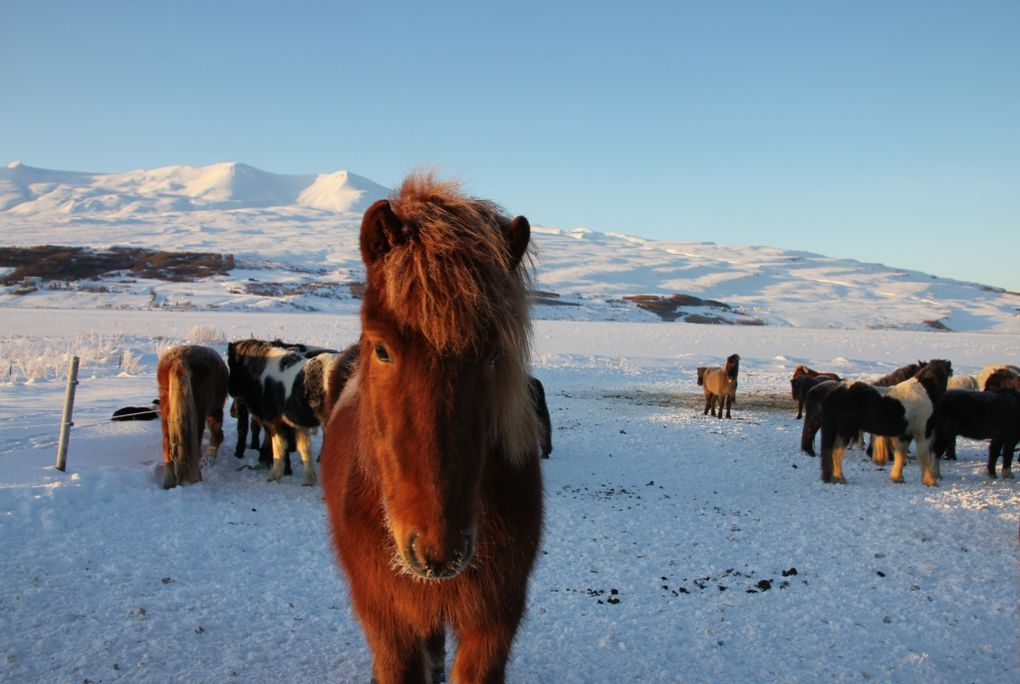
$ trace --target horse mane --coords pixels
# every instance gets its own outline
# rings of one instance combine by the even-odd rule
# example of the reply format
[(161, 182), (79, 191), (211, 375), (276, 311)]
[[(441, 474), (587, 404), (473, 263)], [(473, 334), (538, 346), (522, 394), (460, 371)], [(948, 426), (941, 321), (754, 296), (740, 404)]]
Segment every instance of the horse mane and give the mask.
[(936, 359), (928, 362), (913, 378), (923, 385), (932, 403), (937, 404), (946, 391), (948, 380), (952, 373), (952, 365), (950, 361), (942, 359)]
[(381, 264), (384, 283), (383, 302), (403, 324), (419, 333), (436, 349), (459, 354), (482, 351), (494, 342), (504, 354), (528, 358), (531, 332), (527, 293), (531, 286), (529, 268), (513, 261), (506, 234), (512, 219), (494, 202), (464, 196), (455, 181), (438, 181), (431, 172), (418, 172), (408, 176), (390, 202), (391, 208), (403, 225), (403, 243), (391, 246)]
[(726, 375), (731, 379), (736, 379), (739, 371), (739, 362), (740, 358), (738, 354), (732, 354), (727, 358), (725, 366)]
[(469, 357), (497, 352), (502, 356), (497, 368), (495, 413), (491, 434), (509, 460), (520, 463), (534, 452), (542, 431), (529, 390), (528, 366), (532, 332), (528, 296), (532, 258), (530, 242), (522, 254), (513, 254), (509, 238), (512, 220), (497, 203), (465, 196), (455, 181), (438, 181), (430, 171), (409, 174), (388, 204), (401, 224), (402, 234), (390, 244), (385, 256), (370, 266), (363, 317), (371, 315), (370, 292), (374, 287), (379, 291), (374, 297), (402, 327), (418, 334), (439, 353)]
[(791, 377), (792, 380), (805, 375), (812, 377), (822, 377), (826, 379), (838, 380), (842, 379), (837, 374), (830, 372), (819, 372), (803, 364), (799, 364), (795, 368)]
[(894, 371), (871, 382), (869, 384), (877, 386), (882, 386), (886, 387), (898, 384), (903, 381), (913, 377), (929, 363), (925, 361), (919, 361), (899, 368)]

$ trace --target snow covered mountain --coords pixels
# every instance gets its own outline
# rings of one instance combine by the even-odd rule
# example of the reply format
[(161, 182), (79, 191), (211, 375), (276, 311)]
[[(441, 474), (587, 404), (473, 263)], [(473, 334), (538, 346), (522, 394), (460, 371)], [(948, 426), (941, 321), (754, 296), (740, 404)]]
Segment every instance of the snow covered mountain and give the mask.
[[(205, 309), (355, 312), (363, 271), (357, 246), (360, 215), (370, 203), (389, 194), (388, 188), (346, 171), (316, 175), (279, 175), (234, 162), (199, 167), (175, 166), (117, 174), (53, 171), (34, 168), (15, 162), (0, 170), (0, 277), (8, 282), (0, 291), (0, 306), (127, 308), (200, 308)], [(537, 257), (535, 315), (546, 319), (652, 321), (788, 326), (804, 328), (891, 329), (1020, 332), (1020, 294), (893, 267), (776, 248), (649, 240), (621, 234), (532, 226)], [(224, 255), (221, 271), (195, 279), (168, 279), (144, 270), (122, 268), (87, 279), (70, 274), (21, 286), (11, 248), (58, 245), (102, 250), (117, 246), (168, 252), (204, 252)]]
[(118, 174), (84, 173), (45, 170), (26, 166), (18, 161), (0, 170), (0, 211), (43, 219), (54, 214), (121, 216), (195, 210), (225, 210), (293, 205), (337, 213), (361, 212), (375, 200), (386, 195), (387, 189), (367, 179), (344, 171), (315, 175), (285, 175), (269, 173), (241, 163), (227, 162), (201, 167), (178, 165), (148, 170), (144, 169)]

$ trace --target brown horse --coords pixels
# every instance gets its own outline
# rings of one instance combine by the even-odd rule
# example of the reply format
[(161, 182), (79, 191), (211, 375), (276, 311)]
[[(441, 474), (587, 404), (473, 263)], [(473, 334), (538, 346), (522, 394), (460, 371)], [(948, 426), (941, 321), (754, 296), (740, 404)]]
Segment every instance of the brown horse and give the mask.
[(181, 345), (170, 349), (160, 358), (157, 370), (163, 450), (165, 465), (163, 488), (169, 489), (177, 486), (201, 481), (201, 443), (205, 425), (209, 426), (210, 434), (208, 456), (214, 459), (223, 440), (223, 408), (226, 396), (228, 375), (226, 364), (215, 350), (203, 346)]
[(840, 381), (841, 379), (837, 374), (829, 372), (818, 372), (805, 365), (801, 364), (796, 366), (791, 378), (792, 398), (797, 402), (798, 408), (797, 419), (802, 419), (807, 394), (813, 387), (822, 382), (831, 380)]
[(727, 419), (731, 418), (731, 406), (735, 399), (740, 358), (738, 354), (732, 354), (727, 359), (724, 367), (697, 367), (697, 384), (703, 387), (706, 400), (704, 414), (710, 414), (716, 417), (716, 404), (718, 403), (718, 417), (722, 419), (724, 404)]
[(510, 220), (495, 204), (462, 196), (454, 183), (438, 183), (430, 174), (409, 176), (393, 199), (376, 202), (364, 215), (359, 243), (367, 276), (361, 311), (362, 332), (357, 361), (333, 407), (322, 454), (322, 479), (336, 551), (347, 575), (354, 606), (374, 656), (374, 677), (378, 683), (440, 681), (444, 676), (446, 627), (450, 627), (458, 645), (450, 679), (459, 682), (501, 682), (524, 609), (528, 580), (538, 548), (542, 523), (542, 487), (538, 448), (543, 434), (529, 393), (528, 363), (531, 332), (527, 299), (529, 279), (525, 265), (531, 228), (523, 216)]

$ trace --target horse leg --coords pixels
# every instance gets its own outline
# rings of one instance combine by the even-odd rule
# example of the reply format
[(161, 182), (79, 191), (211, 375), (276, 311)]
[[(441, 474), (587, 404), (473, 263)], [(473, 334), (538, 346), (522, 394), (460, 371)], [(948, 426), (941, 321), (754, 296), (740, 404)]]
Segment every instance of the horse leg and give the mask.
[(273, 464), (267, 479), (269, 481), (277, 481), (283, 477), (285, 465), (285, 459), (287, 459), (287, 447), (288, 441), (287, 437), (282, 430), (275, 430), (272, 435)]
[(373, 656), (373, 676), (372, 680), (374, 684), (403, 684), (411, 682), (427, 682), (425, 651), (425, 641), (406, 624), (396, 624), (369, 616), (359, 611), (367, 640)]
[(230, 412), (232, 417), (236, 418), (237, 430), (237, 440), (234, 454), (236, 458), (240, 459), (244, 457), (245, 447), (247, 441), (249, 424), (249, 416), (247, 408), (240, 401), (236, 400), (231, 404)]
[(923, 431), (921, 435), (916, 436), (915, 440), (917, 447), (917, 457), (922, 470), (922, 483), (926, 486), (937, 486), (940, 475), (938, 465), (938, 459), (933, 459), (929, 447), (928, 440), (923, 436)]
[(996, 479), (997, 477), (995, 467), (999, 454), (1002, 449), (1002, 445), (1000, 441), (996, 439), (992, 439), (989, 444), (987, 468), (987, 474), (990, 479)]
[(901, 484), (905, 482), (902, 473), (905, 462), (907, 449), (910, 441), (899, 438), (890, 438), (893, 442), (893, 446), (894, 464), (890, 472), (890, 481)]
[(224, 440), (224, 435), (222, 427), (223, 421), (223, 414), (222, 405), (218, 409), (214, 409), (206, 419), (206, 424), (210, 432), (210, 440), (207, 451), (208, 458), (213, 459), (217, 457), (219, 448)]
[(1013, 452), (1016, 446), (1016, 442), (1003, 442), (1002, 463), (1002, 477), (1005, 479), (1013, 479), (1014, 477), (1012, 471)]
[(260, 434), (262, 430), (261, 424), (257, 420), (253, 419), (250, 421), (251, 435), (250, 448), (256, 450), (260, 448)]
[[(725, 402), (726, 410), (726, 418), (731, 420), (731, 415), (732, 395), (727, 394), (722, 398)], [(720, 418), (722, 413), (720, 405)]]
[(859, 430), (856, 434), (854, 441), (859, 449), (860, 448), (863, 451), (866, 447), (866, 443), (864, 435), (865, 433)]
[(956, 436), (954, 435), (948, 445), (945, 454), (944, 458), (947, 460), (957, 460), (956, 451)]
[(297, 449), (300, 455), (304, 468), (304, 475), (303, 486), (313, 486), (317, 482), (311, 450), (311, 435), (309, 430), (302, 428), (296, 428), (295, 431)]
[(708, 415), (711, 407), (713, 417), (714, 415), (714, 408), (712, 399), (712, 395), (706, 391), (705, 396), (705, 407), (703, 415)]
[(450, 682), (472, 682), (501, 683), (505, 681), (505, 670), (511, 648), (516, 625), (500, 624), (494, 620), (488, 624), (457, 629), (458, 646), (451, 673)]
[(268, 427), (264, 427), (261, 445), (258, 447), (259, 453), (259, 468), (263, 467), (267, 468), (271, 467), (273, 457), (272, 432)]
[(797, 400), (798, 407), (796, 419), (800, 420), (803, 416), (803, 412), (804, 402), (802, 398)]
[(445, 641), (446, 637), (445, 628), (441, 626), (426, 637), (425, 642), (425, 651), (426, 681), (430, 684), (440, 684), (446, 681), (445, 663), (446, 659)]
[(871, 446), (871, 454), (873, 462), (877, 465), (885, 465), (888, 461), (891, 446), (892, 438), (876, 435), (872, 435)]
[(837, 438), (837, 442), (833, 445), (832, 454), (832, 465), (833, 471), (831, 482), (834, 484), (846, 484), (846, 480), (842, 470), (842, 461), (846, 446), (842, 438)]

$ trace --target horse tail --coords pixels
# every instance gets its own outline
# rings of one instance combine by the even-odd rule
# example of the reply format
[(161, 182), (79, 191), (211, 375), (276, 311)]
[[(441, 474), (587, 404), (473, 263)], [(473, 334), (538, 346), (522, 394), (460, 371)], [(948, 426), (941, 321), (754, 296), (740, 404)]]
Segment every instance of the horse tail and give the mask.
[(704, 386), (704, 381), (705, 373), (708, 367), (697, 367), (697, 386)]
[[(931, 416), (927, 420), (924, 434), (929, 443), (930, 452), (937, 458), (943, 457), (949, 450), (950, 445), (955, 441), (955, 434), (946, 429), (939, 429), (941, 421), (940, 412), (941, 405), (936, 407)], [(955, 458), (955, 445), (954, 450), (948, 458)]]
[(940, 412), (939, 406), (936, 406), (934, 410), (926, 422), (924, 434), (925, 434), (926, 439), (931, 439), (932, 435), (936, 430)]
[(199, 464), (201, 455), (200, 432), (200, 419), (194, 399), (190, 371), (183, 361), (178, 360), (170, 368), (168, 379), (168, 389), (169, 405), (167, 409), (167, 426), (170, 448), (170, 461), (166, 466), (174, 469), (176, 481), (183, 483), (197, 482), (201, 480)]
[(836, 442), (838, 429), (837, 422), (834, 416), (826, 414), (824, 411), (821, 417), (821, 436), (820, 445), (821, 453), (820, 461), (821, 477), (822, 481), (828, 483), (832, 482), (834, 470), (834, 465), (832, 453)]

